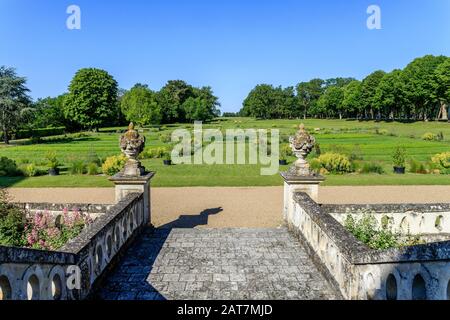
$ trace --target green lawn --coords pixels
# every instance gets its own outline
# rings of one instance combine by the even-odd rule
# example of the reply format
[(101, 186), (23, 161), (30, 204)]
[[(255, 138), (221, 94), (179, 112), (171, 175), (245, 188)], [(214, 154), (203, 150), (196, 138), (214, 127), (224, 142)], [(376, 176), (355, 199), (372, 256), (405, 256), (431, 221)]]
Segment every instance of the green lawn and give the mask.
[[(362, 156), (364, 161), (378, 161), (387, 173), (382, 175), (370, 174), (329, 175), (324, 185), (450, 185), (450, 178), (445, 175), (424, 175), (416, 174), (396, 175), (392, 174), (391, 156), (395, 147), (399, 145), (406, 148), (408, 156), (420, 161), (426, 161), (436, 154), (450, 150), (450, 123), (378, 123), (371, 121), (363, 122), (339, 120), (280, 120), (262, 121), (246, 118), (225, 119), (207, 125), (203, 128), (219, 128), (223, 130), (230, 128), (281, 129), (282, 135), (294, 134), (296, 125), (303, 121), (309, 129), (321, 128), (315, 135), (323, 153), (329, 151), (348, 153), (356, 152)], [(163, 166), (161, 158), (142, 161), (146, 168), (158, 172), (152, 185), (169, 187), (186, 186), (263, 186), (282, 185), (282, 180), (278, 175), (270, 176), (260, 176), (260, 165), (189, 165)], [(55, 151), (59, 160), (68, 168), (74, 160), (86, 160), (89, 154), (94, 152), (102, 158), (120, 153), (118, 145), (119, 132), (116, 131), (126, 128), (107, 128), (98, 133), (90, 133), (84, 136), (72, 136), (72, 140), (56, 139), (32, 146), (26, 141), (16, 141), (10, 146), (0, 145), (0, 156), (5, 156), (15, 160), (20, 164), (31, 162), (45, 170), (45, 154), (49, 151)], [(55, 177), (44, 176), (29, 178), (20, 177), (12, 178), (0, 178), (0, 186), (23, 187), (108, 187), (112, 185), (105, 176), (71, 175), (63, 170), (62, 175)], [(165, 126), (158, 132), (154, 130), (145, 132), (148, 147), (165, 146), (158, 138), (161, 133), (168, 133), (177, 128), (192, 128), (192, 125), (181, 124)], [(443, 133), (445, 141), (424, 141), (420, 138), (426, 132)]]

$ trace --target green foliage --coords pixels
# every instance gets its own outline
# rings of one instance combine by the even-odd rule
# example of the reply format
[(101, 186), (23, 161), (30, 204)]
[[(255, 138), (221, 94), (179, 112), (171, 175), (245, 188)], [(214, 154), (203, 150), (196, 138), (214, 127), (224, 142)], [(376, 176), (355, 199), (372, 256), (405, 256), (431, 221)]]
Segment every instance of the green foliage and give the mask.
[(280, 147), (280, 160), (287, 160), (288, 157), (293, 156), (293, 154), (291, 146), (289, 144), (285, 144)]
[(412, 173), (421, 174), (425, 174), (429, 173), (429, 172), (425, 164), (421, 162), (414, 159), (410, 159), (409, 164), (409, 171)]
[(116, 114), (118, 90), (117, 83), (112, 76), (105, 71), (93, 68), (81, 69), (76, 73), (69, 86), (69, 93), (65, 99), (64, 107), (65, 117), (71, 119), (83, 128), (93, 129), (97, 129), (102, 126), (107, 124)]
[(324, 153), (317, 159), (320, 163), (322, 168), (331, 173), (336, 174), (341, 174), (351, 172), (352, 167), (349, 159), (345, 155), (334, 153)]
[(24, 228), (26, 220), (26, 216), (25, 211), (14, 205), (9, 202), (9, 198), (6, 190), (1, 188), (0, 189), (0, 245), (7, 246), (17, 246), (19, 247), (25, 244), (24, 232)]
[(163, 133), (159, 135), (159, 140), (163, 143), (170, 143), (171, 141), (171, 134), (167, 133)]
[(47, 164), (50, 170), (51, 169), (55, 169), (59, 166), (59, 162), (57, 158), (56, 152), (54, 151), (48, 151), (46, 155)]
[(394, 166), (397, 167), (401, 168), (405, 167), (406, 159), (406, 149), (402, 147), (398, 146), (397, 146), (392, 156)]
[(387, 217), (383, 217), (382, 220), (381, 227), (379, 226), (377, 221), (373, 215), (365, 214), (360, 219), (356, 219), (350, 215), (347, 216), (344, 224), (345, 228), (359, 240), (373, 249), (382, 250), (393, 248), (397, 248), (405, 246), (409, 246), (418, 244), (422, 242), (419, 237), (415, 237), (410, 235), (402, 236), (404, 235), (392, 231), (391, 221)]
[(436, 139), (436, 135), (434, 133), (428, 132), (429, 133), (425, 133), (422, 137), (422, 140), (429, 141), (437, 140)]
[(5, 176), (9, 177), (20, 176), (21, 172), (18, 168), (15, 161), (10, 159), (6, 157), (1, 157), (0, 160), (0, 176)]
[(450, 174), (450, 152), (445, 152), (443, 153), (437, 154), (433, 156), (431, 161), (442, 174)]
[(127, 157), (122, 154), (118, 156), (116, 156), (108, 157), (105, 161), (102, 166), (102, 172), (107, 175), (112, 176), (121, 171), (124, 167), (126, 162), (127, 162)]
[(17, 76), (15, 69), (2, 66), (1, 65), (0, 70), (0, 129), (1, 127), (3, 141), (8, 144), (12, 132), (18, 129), (21, 123), (29, 116), (31, 112), (29, 112), (30, 99), (27, 94), (29, 90), (26, 86), (26, 79), (22, 77)]
[(383, 174), (385, 173), (383, 168), (381, 164), (377, 162), (373, 162), (373, 161), (371, 162), (364, 162), (361, 169), (361, 173), (365, 173), (366, 174), (370, 173)]
[(99, 167), (98, 167), (97, 163), (94, 163), (92, 162), (87, 165), (87, 174), (90, 175), (97, 175), (99, 171)]
[(167, 148), (165, 147), (157, 147), (155, 148), (147, 148), (140, 154), (140, 158), (143, 159), (158, 159), (163, 158), (164, 154), (167, 150)]
[(34, 163), (29, 163), (31, 164), (27, 164), (22, 171), (24, 176), (29, 177), (33, 177), (39, 175), (40, 171), (39, 170), (35, 165)]
[(81, 174), (85, 174), (87, 170), (86, 170), (87, 168), (86, 163), (82, 160), (72, 160), (69, 170), (70, 174), (74, 175)]
[(149, 89), (147, 85), (137, 84), (124, 94), (121, 100), (121, 109), (127, 120), (141, 126), (153, 124), (160, 124), (162, 120), (162, 114), (160, 106), (158, 103), (156, 93)]

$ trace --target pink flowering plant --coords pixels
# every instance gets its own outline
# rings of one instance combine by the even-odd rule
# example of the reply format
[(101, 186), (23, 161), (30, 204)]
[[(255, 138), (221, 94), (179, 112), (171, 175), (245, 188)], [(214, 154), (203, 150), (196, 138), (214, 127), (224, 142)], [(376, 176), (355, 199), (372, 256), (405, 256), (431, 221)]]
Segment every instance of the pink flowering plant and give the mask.
[(89, 214), (83, 214), (78, 210), (74, 210), (70, 213), (68, 209), (64, 209), (62, 216), (55, 220), (47, 211), (36, 213), (27, 223), (25, 227), (26, 246), (34, 249), (51, 250), (56, 250), (60, 248), (70, 240), (79, 235), (86, 226), (92, 223), (92, 220)]

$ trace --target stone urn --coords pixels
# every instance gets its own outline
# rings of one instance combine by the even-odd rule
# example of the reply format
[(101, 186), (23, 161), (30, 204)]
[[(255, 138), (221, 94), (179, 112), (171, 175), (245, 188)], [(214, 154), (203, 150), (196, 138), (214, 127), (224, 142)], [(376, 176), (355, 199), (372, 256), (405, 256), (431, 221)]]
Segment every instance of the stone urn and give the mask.
[(288, 173), (295, 176), (316, 176), (310, 169), (309, 164), (306, 159), (313, 149), (316, 142), (315, 138), (311, 135), (305, 130), (305, 125), (301, 124), (298, 131), (295, 136), (289, 138), (290, 145), (294, 154), (298, 159), (290, 169)]
[(145, 137), (139, 135), (139, 133), (135, 130), (133, 122), (129, 126), (127, 132), (120, 137), (120, 147), (122, 152), (128, 159), (122, 172), (122, 175), (126, 176), (135, 177), (141, 176), (145, 174), (145, 168), (143, 167), (138, 159), (140, 153), (144, 150), (145, 146)]

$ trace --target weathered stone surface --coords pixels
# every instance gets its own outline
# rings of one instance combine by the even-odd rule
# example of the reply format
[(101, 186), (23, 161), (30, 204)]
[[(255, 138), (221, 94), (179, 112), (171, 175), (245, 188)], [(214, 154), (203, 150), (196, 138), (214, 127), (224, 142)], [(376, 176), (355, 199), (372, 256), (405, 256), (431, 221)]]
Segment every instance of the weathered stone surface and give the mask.
[[(308, 257), (302, 246), (284, 227), (280, 229), (199, 229), (147, 230), (128, 251), (120, 265), (108, 277), (96, 297), (102, 299), (114, 300), (121, 298), (150, 300), (169, 299), (251, 299), (334, 299), (340, 297), (320, 274)], [(133, 267), (132, 278), (126, 271)], [(130, 294), (131, 290), (137, 294)]]

